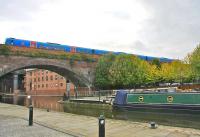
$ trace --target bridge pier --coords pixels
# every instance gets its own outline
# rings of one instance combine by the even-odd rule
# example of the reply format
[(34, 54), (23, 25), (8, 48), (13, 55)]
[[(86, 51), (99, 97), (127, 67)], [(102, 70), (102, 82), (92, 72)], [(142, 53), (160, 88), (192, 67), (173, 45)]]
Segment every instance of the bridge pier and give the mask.
[(17, 94), (19, 92), (18, 87), (19, 87), (18, 84), (18, 75), (19, 74), (15, 73), (13, 75), (13, 93)]

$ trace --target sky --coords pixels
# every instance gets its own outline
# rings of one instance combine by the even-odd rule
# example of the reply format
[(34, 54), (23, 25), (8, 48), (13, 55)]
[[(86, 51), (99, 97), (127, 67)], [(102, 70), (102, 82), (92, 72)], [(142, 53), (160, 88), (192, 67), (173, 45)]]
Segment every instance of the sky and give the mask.
[(10, 37), (45, 42), (50, 42), (82, 47), (114, 51), (130, 53), (143, 55), (182, 59), (189, 53), (193, 51), (196, 46), (200, 43), (200, 0), (0, 0), (0, 43), (4, 43), (6, 37)]

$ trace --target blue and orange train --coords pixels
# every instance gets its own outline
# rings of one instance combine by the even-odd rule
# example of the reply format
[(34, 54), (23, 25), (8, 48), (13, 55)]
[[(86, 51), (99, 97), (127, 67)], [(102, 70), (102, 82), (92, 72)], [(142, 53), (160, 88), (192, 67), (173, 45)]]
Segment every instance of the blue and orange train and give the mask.
[[(55, 43), (43, 42), (33, 41), (20, 39), (12, 38), (6, 38), (5, 43), (5, 45), (12, 46), (22, 47), (33, 48), (38, 48), (52, 50), (61, 50), (66, 52), (77, 53), (81, 53), (95, 55), (102, 55), (106, 54), (111, 53), (111, 51), (102, 50), (86, 48), (82, 47), (71, 46), (69, 45), (64, 45)], [(153, 61), (151, 60), (157, 59), (161, 61), (159, 62), (171, 62), (174, 60), (172, 59), (161, 57), (155, 57), (140, 55), (135, 55), (138, 56), (140, 59), (148, 61)], [(124, 52), (122, 52), (112, 52), (114, 54), (120, 54)]]

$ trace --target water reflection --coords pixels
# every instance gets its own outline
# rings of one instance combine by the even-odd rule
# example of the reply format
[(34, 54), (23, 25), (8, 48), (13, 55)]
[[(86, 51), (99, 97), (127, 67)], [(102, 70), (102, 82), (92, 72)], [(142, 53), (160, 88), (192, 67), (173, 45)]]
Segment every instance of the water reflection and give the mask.
[(147, 109), (136, 109), (133, 111), (126, 110), (120, 109), (113, 109), (111, 105), (96, 104), (80, 103), (71, 102), (64, 104), (64, 111), (66, 112), (73, 113), (81, 115), (85, 115), (98, 117), (99, 115), (104, 114), (106, 118), (110, 118), (117, 119), (132, 121), (149, 123), (150, 121), (154, 121), (159, 124), (173, 126), (188, 127), (200, 129), (200, 111), (180, 110), (169, 110), (165, 109), (161, 110), (162, 109), (157, 110)]
[(37, 108), (47, 109), (56, 111), (60, 111), (63, 112), (63, 105), (57, 102), (59, 101), (63, 98), (61, 97), (56, 97), (52, 96), (54, 97), (44, 96), (33, 96), (32, 99), (32, 105)]
[(133, 111), (123, 110), (114, 110), (113, 114), (115, 114), (114, 118), (119, 119), (130, 120), (132, 121), (143, 122), (147, 123), (151, 121), (154, 121), (158, 123), (158, 124), (172, 126), (188, 127), (200, 129), (200, 112), (198, 111), (180, 110), (160, 110), (142, 109), (137, 109)]
[[(63, 105), (57, 102), (59, 101), (63, 98), (62, 97), (52, 96), (31, 96), (31, 101), (33, 106), (37, 108), (53, 110), (54, 111), (59, 111), (63, 112)], [(26, 97), (28, 96), (22, 96), (4, 95), (1, 100), (1, 102), (11, 104), (19, 105), (23, 106), (27, 106), (27, 108), (30, 104), (30, 100)]]
[[(63, 99), (61, 98), (63, 97), (41, 96), (32, 96), (32, 103), (34, 107), (38, 108), (47, 109), (51, 110), (71, 113), (90, 116), (99, 117), (99, 115), (104, 114), (106, 118), (120, 119), (124, 120), (142, 122), (146, 122), (154, 121), (159, 124), (173, 126), (188, 127), (200, 129), (200, 111), (178, 110), (163, 110), (141, 109), (136, 109), (133, 111), (114, 109), (113, 109), (111, 105), (103, 104), (77, 103), (79, 102), (68, 102), (64, 104), (60, 103), (57, 102)], [(19, 105), (28, 106), (29, 102), (29, 101), (26, 96), (3, 96), (0, 98), (2, 102), (11, 104), (15, 104)]]
[(1, 100), (1, 102), (11, 104), (20, 105), (24, 106), (25, 103), (24, 102), (25, 97), (24, 96), (10, 95), (3, 95), (1, 98), (0, 102)]

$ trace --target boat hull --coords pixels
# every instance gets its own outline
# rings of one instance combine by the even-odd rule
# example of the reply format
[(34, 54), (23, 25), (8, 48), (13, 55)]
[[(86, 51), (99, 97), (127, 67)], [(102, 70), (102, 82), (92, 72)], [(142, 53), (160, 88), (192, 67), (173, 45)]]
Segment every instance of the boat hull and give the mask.
[(178, 110), (189, 110), (196, 111), (200, 111), (200, 105), (175, 105), (174, 104), (170, 105), (166, 104), (125, 104), (123, 105), (113, 104), (113, 108), (116, 109), (124, 109), (129, 110), (144, 109), (163, 109)]
[(116, 96), (115, 101), (113, 105), (114, 108), (121, 108), (129, 110), (140, 109), (140, 108), (162, 109), (182, 110), (186, 110), (200, 111), (200, 93), (127, 93), (123, 91), (118, 91)]

